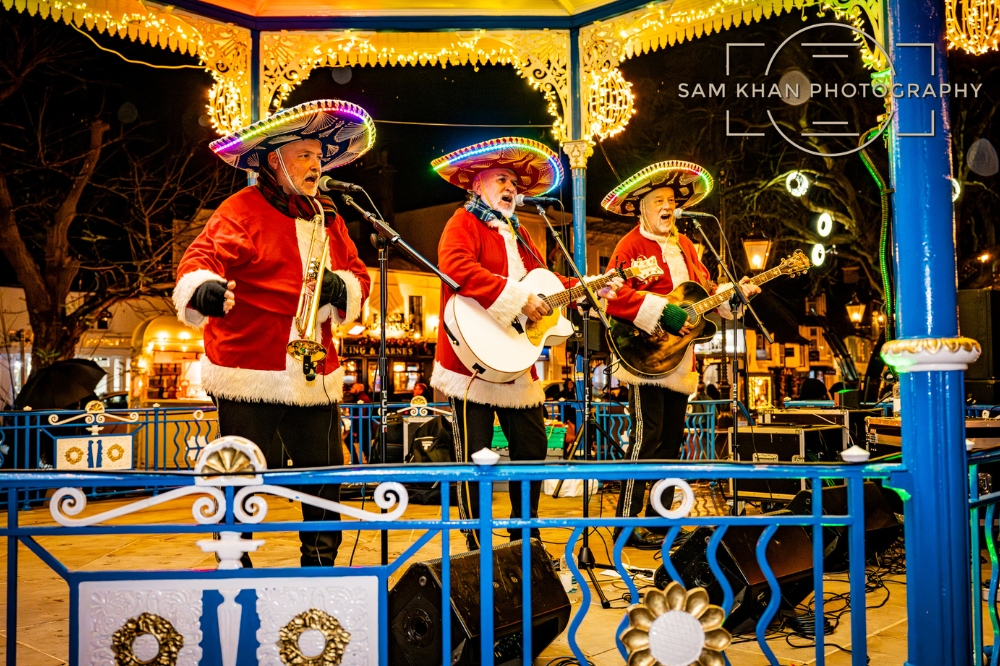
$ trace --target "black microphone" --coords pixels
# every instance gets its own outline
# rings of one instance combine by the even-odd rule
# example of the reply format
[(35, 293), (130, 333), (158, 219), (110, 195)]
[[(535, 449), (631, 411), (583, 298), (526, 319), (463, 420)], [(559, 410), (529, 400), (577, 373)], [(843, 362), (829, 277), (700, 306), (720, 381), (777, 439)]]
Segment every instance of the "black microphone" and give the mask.
[(359, 192), (363, 191), (362, 187), (358, 185), (333, 179), (329, 176), (323, 176), (319, 179), (318, 186), (321, 191)]
[(550, 204), (556, 205), (559, 204), (559, 199), (551, 197), (531, 197), (520, 194), (515, 195), (515, 206), (539, 205)]
[(674, 213), (675, 218), (690, 217), (699, 217), (714, 218), (715, 216), (709, 213), (689, 211), (687, 211), (682, 208), (675, 208)]

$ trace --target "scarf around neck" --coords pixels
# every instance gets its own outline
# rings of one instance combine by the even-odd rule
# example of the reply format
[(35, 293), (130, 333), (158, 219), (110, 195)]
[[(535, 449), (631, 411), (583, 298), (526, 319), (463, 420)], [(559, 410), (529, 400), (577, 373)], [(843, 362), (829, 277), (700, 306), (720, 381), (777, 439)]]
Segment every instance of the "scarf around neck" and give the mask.
[(464, 208), (489, 226), (493, 226), (497, 227), (502, 226), (503, 222), (508, 221), (516, 231), (520, 226), (516, 213), (509, 218), (505, 217), (501, 212), (489, 206), (482, 197), (472, 192), (470, 200), (465, 204)]
[(311, 219), (319, 212), (314, 208), (313, 201), (321, 205), (326, 216), (327, 224), (331, 222), (338, 213), (336, 206), (331, 198), (324, 194), (318, 194), (314, 197), (287, 193), (278, 182), (275, 173), (268, 163), (263, 160), (258, 175), (256, 186), (269, 204), (283, 214), (294, 219), (299, 218), (307, 220)]

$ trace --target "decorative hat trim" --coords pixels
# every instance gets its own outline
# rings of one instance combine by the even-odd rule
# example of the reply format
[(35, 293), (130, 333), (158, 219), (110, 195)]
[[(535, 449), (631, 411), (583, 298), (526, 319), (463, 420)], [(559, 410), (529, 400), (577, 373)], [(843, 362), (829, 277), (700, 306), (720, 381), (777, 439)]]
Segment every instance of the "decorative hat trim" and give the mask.
[(623, 215), (637, 215), (639, 200), (649, 192), (660, 187), (670, 187), (674, 189), (677, 205), (692, 206), (704, 199), (712, 191), (714, 184), (713, 179), (706, 169), (691, 162), (676, 160), (671, 160), (653, 164), (641, 170), (623, 182), (606, 196), (601, 205), (607, 210)]
[(221, 158), (234, 167), (253, 170), (259, 169), (261, 156), (286, 144), (301, 140), (318, 140), (322, 145), (321, 162), (323, 171), (348, 164), (367, 152), (373, 145), (375, 138), (374, 122), (365, 110), (359, 106), (345, 101), (328, 99), (308, 102), (282, 111), (212, 142), (209, 147)]
[(517, 175), (520, 184), (519, 191), (529, 196), (543, 194), (557, 187), (563, 179), (563, 169), (558, 155), (542, 143), (529, 139), (517, 137), (503, 137), (471, 145), (431, 161), (432, 168), (447, 181), (463, 189), (471, 189), (474, 178), (477, 174), (490, 169), (503, 168), (509, 169)]

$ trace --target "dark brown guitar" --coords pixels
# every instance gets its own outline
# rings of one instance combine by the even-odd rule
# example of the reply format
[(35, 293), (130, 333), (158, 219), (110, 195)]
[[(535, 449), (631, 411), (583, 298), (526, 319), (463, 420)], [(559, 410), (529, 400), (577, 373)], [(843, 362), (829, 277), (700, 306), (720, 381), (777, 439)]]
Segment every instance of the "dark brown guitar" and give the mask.
[[(685, 309), (693, 329), (685, 335), (680, 336), (664, 332), (656, 335), (649, 335), (628, 321), (612, 317), (608, 338), (611, 349), (620, 360), (626, 370), (639, 377), (656, 378), (672, 372), (681, 362), (691, 344), (709, 340), (716, 334), (717, 326), (703, 315), (729, 300), (733, 293), (733, 285), (710, 296), (703, 287), (693, 282), (683, 282), (665, 297), (668, 301)], [(799, 249), (775, 267), (750, 279), (753, 284), (760, 285), (782, 275), (793, 275), (804, 274), (811, 266), (810, 261)]]

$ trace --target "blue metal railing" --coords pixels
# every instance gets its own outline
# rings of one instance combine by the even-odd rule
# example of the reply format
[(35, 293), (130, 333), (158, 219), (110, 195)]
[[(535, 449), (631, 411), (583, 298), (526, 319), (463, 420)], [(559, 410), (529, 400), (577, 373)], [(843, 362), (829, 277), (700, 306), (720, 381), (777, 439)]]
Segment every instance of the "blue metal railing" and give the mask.
[[(271, 520), (258, 524), (237, 523), (233, 487), (222, 487), (214, 502), (225, 501), (217, 524), (131, 522), (70, 527), (44, 520), (37, 508), (26, 522), (15, 498), (22, 490), (96, 486), (121, 489), (147, 487), (159, 490), (191, 488), (191, 493), (211, 494), (191, 473), (0, 473), (11, 510), (0, 533), (8, 539), (7, 570), (7, 646), (16, 646), (19, 572), (18, 545), (22, 543), (68, 583), (70, 590), (70, 654), (78, 655), (95, 627), (82, 621), (79, 605), (81, 584), (102, 581), (126, 587), (136, 581), (184, 580), (201, 589), (254, 589), (256, 580), (294, 576), (321, 579), (372, 576), (378, 580), (377, 613), (370, 626), (377, 639), (379, 664), (389, 664), (389, 644), (393, 618), (388, 616), (390, 577), (402, 572), (420, 549), (439, 541), (442, 560), (442, 599), (452, 598), (450, 535), (456, 530), (477, 530), (482, 543), (493, 543), (493, 530), (515, 529), (527, 540), (532, 529), (567, 529), (572, 532), (563, 552), (576, 581), (586, 582), (574, 556), (584, 529), (623, 527), (614, 549), (613, 565), (626, 584), (634, 602), (642, 597), (622, 559), (622, 546), (638, 524), (668, 531), (662, 551), (664, 565), (673, 579), (683, 579), (680, 561), (671, 561), (671, 550), (682, 528), (710, 527), (715, 529), (706, 552), (708, 566), (721, 584), (721, 596), (711, 600), (728, 613), (734, 606), (734, 591), (716, 556), (726, 530), (744, 527), (761, 529), (755, 551), (768, 588), (767, 602), (755, 628), (757, 643), (771, 665), (780, 663), (764, 637), (783, 597), (768, 557), (768, 547), (780, 527), (802, 526), (810, 534), (816, 617), (822, 617), (824, 584), (824, 527), (845, 527), (849, 535), (849, 596), (851, 609), (865, 609), (864, 479), (890, 477), (900, 465), (774, 465), (674, 463), (632, 465), (620, 463), (512, 464), (491, 466), (457, 465), (356, 466), (347, 468), (265, 472), (250, 498), (276, 494), (270, 488), (322, 484), (358, 484), (390, 481), (401, 483), (441, 483), (440, 518), (413, 517), (404, 510), (395, 521), (374, 514), (364, 523), (333, 520), (309, 523)], [(380, 566), (300, 569), (273, 568), (224, 571), (101, 571), (69, 570), (47, 546), (77, 537), (112, 534), (208, 534), (215, 531), (251, 532), (262, 538), (276, 532), (315, 531), (353, 531), (359, 529), (405, 536), (410, 542), (397, 557)], [(671, 518), (570, 517), (511, 519), (493, 515), (493, 493), (496, 483), (521, 483), (525, 503), (530, 482), (551, 479), (618, 480), (624, 476), (649, 481), (719, 478), (805, 478), (812, 493), (812, 513), (731, 516), (681, 515)], [(478, 519), (464, 520), (451, 517), (450, 487), (465, 482), (478, 482), (482, 512)], [(590, 589), (584, 584), (567, 632), (568, 646), (579, 663), (588, 663), (578, 638), (583, 620), (592, 610)], [(496, 608), (492, 549), (479, 551), (479, 605), (486, 609)], [(848, 509), (845, 515), (823, 515), (823, 480), (842, 479), (847, 486)], [(854, 610), (851, 619), (851, 662), (856, 666), (867, 664), (866, 614)], [(481, 613), (479, 653), (482, 665), (493, 664), (493, 613)], [(526, 583), (522, 588), (524, 663), (531, 663), (530, 617), (532, 586)], [(53, 516), (87, 516), (100, 509), (82, 507), (63, 494), (52, 500)], [(453, 626), (450, 612), (439, 617), (442, 640), (441, 663), (451, 663)], [(607, 640), (626, 658), (628, 653), (617, 637), (630, 620), (622, 609), (620, 626)], [(823, 632), (816, 632), (815, 663), (824, 664), (826, 648)], [(529, 549), (522, 549), (522, 572), (532, 572)], [(13, 648), (8, 648), (7, 665), (16, 663)], [(201, 642), (221, 640), (207, 631)], [(39, 537), (60, 536), (58, 540), (42, 543)], [(248, 502), (242, 508), (254, 514)]]
[[(969, 486), (971, 565), (971, 587), (974, 666), (997, 666), (1000, 655), (1000, 618), (998, 614), (997, 597), (1000, 578), (1000, 527), (997, 523), (997, 507), (1000, 502), (1000, 449), (969, 453)], [(982, 548), (986, 546), (990, 567), (989, 580), (984, 583), (982, 568)], [(988, 605), (989, 627), (983, 624), (983, 600)]]

